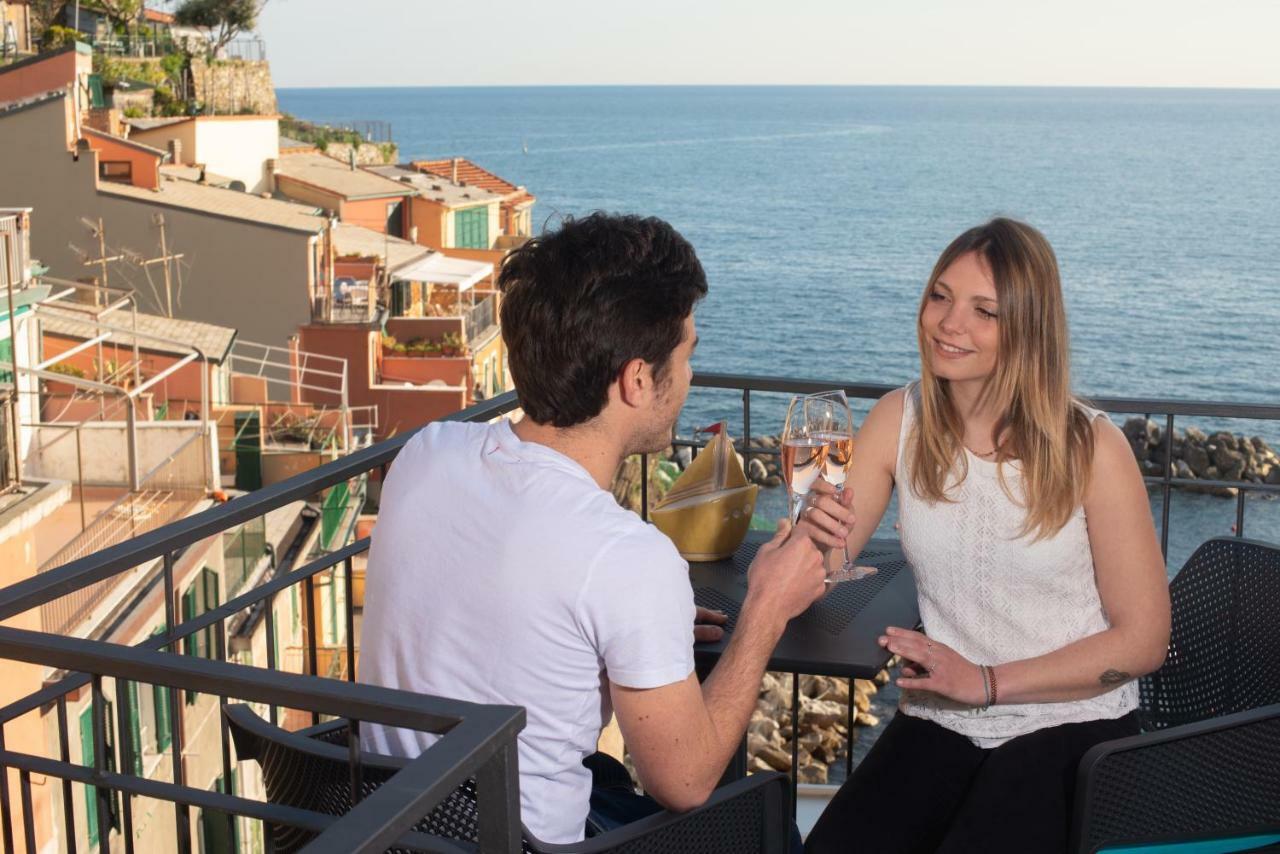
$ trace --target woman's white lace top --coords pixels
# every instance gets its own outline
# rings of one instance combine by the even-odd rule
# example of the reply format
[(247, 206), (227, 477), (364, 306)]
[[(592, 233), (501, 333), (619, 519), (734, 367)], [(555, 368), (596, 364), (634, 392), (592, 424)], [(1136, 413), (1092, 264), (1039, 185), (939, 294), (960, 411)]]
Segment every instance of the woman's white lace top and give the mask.
[[(975, 664), (993, 665), (1040, 656), (1110, 627), (1097, 588), (1084, 508), (1079, 506), (1065, 527), (1052, 537), (1034, 543), (1031, 536), (1019, 536), (1026, 511), (1011, 499), (1001, 484), (997, 464), (967, 452), (968, 476), (948, 493), (957, 501), (931, 503), (913, 494), (910, 484), (907, 444), (918, 403), (917, 385), (906, 388), (895, 475), (897, 485), (903, 550), (915, 573), (921, 621), (928, 636), (947, 645)], [(899, 709), (913, 716), (930, 720), (971, 739), (979, 747), (988, 748), (1042, 728), (1083, 721), (1118, 718), (1137, 707), (1138, 686), (1133, 681), (1100, 696), (1078, 701), (994, 706), (985, 711), (967, 708), (927, 692), (904, 690)], [(1017, 462), (1002, 464), (1005, 483), (1015, 496), (1021, 497), (1021, 477)], [(1103, 413), (1088, 409), (1095, 418)]]

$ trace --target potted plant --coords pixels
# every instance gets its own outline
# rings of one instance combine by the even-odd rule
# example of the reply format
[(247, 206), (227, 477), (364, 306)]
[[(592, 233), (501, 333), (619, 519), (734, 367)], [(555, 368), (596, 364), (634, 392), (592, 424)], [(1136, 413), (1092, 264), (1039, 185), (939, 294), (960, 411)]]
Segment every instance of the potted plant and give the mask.
[(424, 345), (424, 355), (430, 357), (435, 357), (441, 355), (442, 349), (440, 344), (434, 341), (427, 341)]
[(462, 346), (461, 339), (457, 332), (450, 332), (443, 335), (441, 343), (441, 351), (444, 356), (453, 356), (457, 355)]
[(384, 355), (389, 355), (393, 353), (398, 342), (394, 336), (383, 332), (381, 340), (381, 343)]

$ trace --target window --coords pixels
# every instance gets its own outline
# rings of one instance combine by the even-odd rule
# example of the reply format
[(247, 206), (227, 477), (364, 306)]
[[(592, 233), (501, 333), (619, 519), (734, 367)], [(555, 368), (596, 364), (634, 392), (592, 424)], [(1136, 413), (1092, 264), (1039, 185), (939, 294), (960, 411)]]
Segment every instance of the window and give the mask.
[(387, 204), (386, 229), (387, 234), (398, 237), (404, 236), (403, 217), (403, 201), (397, 201)]
[[(200, 572), (182, 597), (183, 622), (196, 618), (220, 605), (218, 586), (218, 575), (206, 566)], [(217, 656), (215, 627), (211, 625), (183, 639), (184, 654), (212, 659)], [(186, 700), (188, 705), (193, 704), (198, 696), (197, 692), (187, 691)]]
[(100, 161), (99, 166), (99, 176), (102, 180), (123, 183), (132, 183), (132, 164), (127, 161)]
[(481, 206), (456, 211), (454, 215), (455, 233), (454, 248), (489, 249), (488, 228), (488, 206)]

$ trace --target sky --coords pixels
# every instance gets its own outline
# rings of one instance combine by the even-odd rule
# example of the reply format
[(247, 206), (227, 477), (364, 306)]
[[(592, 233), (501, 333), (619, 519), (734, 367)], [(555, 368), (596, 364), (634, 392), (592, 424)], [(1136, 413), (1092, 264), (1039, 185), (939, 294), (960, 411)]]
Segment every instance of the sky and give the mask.
[(576, 0), (439, 2), (417, 0), (268, 0), (259, 22), (277, 87), (735, 84), (1089, 86), (1280, 88), (1280, 0), (1060, 0), (1050, 3), (1039, 0), (793, 0), (789, 2), (750, 0)]

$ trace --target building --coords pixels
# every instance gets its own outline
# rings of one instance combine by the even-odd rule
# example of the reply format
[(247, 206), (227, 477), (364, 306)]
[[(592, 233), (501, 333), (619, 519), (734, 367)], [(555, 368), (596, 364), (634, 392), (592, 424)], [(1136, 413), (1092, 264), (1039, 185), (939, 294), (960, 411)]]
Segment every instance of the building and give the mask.
[(0, 104), (16, 102), (40, 96), (50, 91), (74, 87), (81, 104), (89, 105), (90, 101), (90, 78), (92, 74), (92, 54), (88, 46), (78, 43), (51, 52), (28, 57), (0, 67)]
[(464, 250), (492, 251), (501, 233), (501, 197), (482, 188), (466, 186), (404, 166), (367, 166), (369, 172), (412, 189), (410, 222), (416, 230), (416, 242), (441, 251)]
[[(106, 273), (117, 284), (131, 284), (148, 310), (239, 329), (246, 338), (283, 347), (300, 326), (311, 321), (311, 296), (332, 287), (332, 257), (328, 219), (317, 208), (201, 183), (183, 179), (164, 167), (170, 153), (133, 137), (127, 140), (81, 128), (75, 97), (65, 89), (0, 108), (0, 137), (24, 152), (24, 157), (0, 157), (0, 186), (13, 202), (40, 210), (42, 227), (34, 235), (33, 251), (54, 273), (71, 280)], [(141, 261), (175, 255), (166, 281), (163, 264), (142, 265)], [(94, 261), (105, 256), (120, 258), (110, 265)], [(100, 222), (104, 236), (86, 230)], [(215, 121), (208, 125), (235, 126)]]
[(418, 161), (410, 162), (411, 168), (442, 178), (448, 178), (452, 183), (464, 186), (477, 187), (497, 195), (500, 200), (500, 234), (509, 237), (532, 237), (532, 209), (536, 199), (527, 189), (507, 181), (464, 158), (455, 157), (446, 159)]
[(417, 193), (411, 186), (382, 176), (358, 166), (353, 161), (345, 163), (320, 153), (282, 153), (282, 157), (268, 162), (268, 170), (273, 180), (272, 188), (277, 195), (330, 211), (342, 222), (400, 238), (410, 238), (413, 229), (410, 202)]
[(34, 53), (37, 48), (34, 41), (30, 8), (28, 0), (0, 0), (0, 59), (7, 59)]
[[(233, 328), (139, 312), (130, 293), (33, 275), (38, 268), (30, 260), (31, 212), (0, 210), (0, 327), (7, 330), (11, 291), (19, 345), (4, 337), (10, 371), (0, 377), (0, 398), (19, 390), (31, 406), (3, 408), (0, 428), (21, 433), (20, 454), (7, 453), (0, 495), (0, 582), (13, 584), (221, 502), (252, 466), (251, 490), (284, 479), (369, 439), (372, 428), (359, 428), (345, 405), (300, 403), (304, 388), (318, 389), (313, 377), (334, 377), (345, 388), (345, 367), (315, 354), (243, 343)], [(172, 562), (173, 607), (182, 620), (193, 619), (298, 563), (350, 541), (364, 506), (365, 475), (193, 544)], [(220, 756), (219, 697), (109, 679), (102, 696), (126, 735), (108, 740), (107, 766), (158, 780), (173, 779), (176, 761), (189, 785), (255, 795), (262, 791), (257, 772), (227, 777)], [(222, 635), (203, 630), (179, 644), (184, 654), (304, 671), (314, 643), (319, 671), (337, 677), (345, 673), (346, 624), (337, 618), (349, 594), (344, 580), (332, 572), (316, 579), (310, 603), (297, 588), (275, 599), (269, 623), (261, 607), (237, 616)], [(167, 626), (162, 564), (153, 562), (30, 612), (7, 625), (125, 644), (143, 644)], [(64, 792), (70, 792), (77, 851), (99, 846), (99, 803), (88, 786), (41, 785), (31, 795), (32, 832), (39, 850), (70, 850), (63, 817)], [(153, 830), (175, 826), (174, 805), (136, 798), (126, 812), (117, 798), (108, 817), (113, 846), (130, 830), (133, 851), (166, 852), (173, 839)], [(259, 824), (191, 809), (195, 850), (262, 851)], [(91, 691), (85, 689), (66, 698), (69, 755), (77, 762), (94, 764)], [(57, 744), (59, 713), (47, 705), (6, 726), (9, 744)], [(0, 703), (8, 703), (63, 673), (7, 660), (0, 664)], [(287, 397), (280, 401), (269, 393), (273, 368), (283, 370)], [(23, 816), (15, 777), (11, 815)], [(172, 747), (181, 731), (181, 755)], [(16, 818), (19, 839), (27, 831)]]
[(279, 154), (279, 116), (219, 115), (164, 118), (127, 119), (129, 139), (170, 153), (170, 164), (198, 167), (226, 177), (232, 182), (231, 188), (258, 194), (270, 192), (271, 186), (268, 164)]

